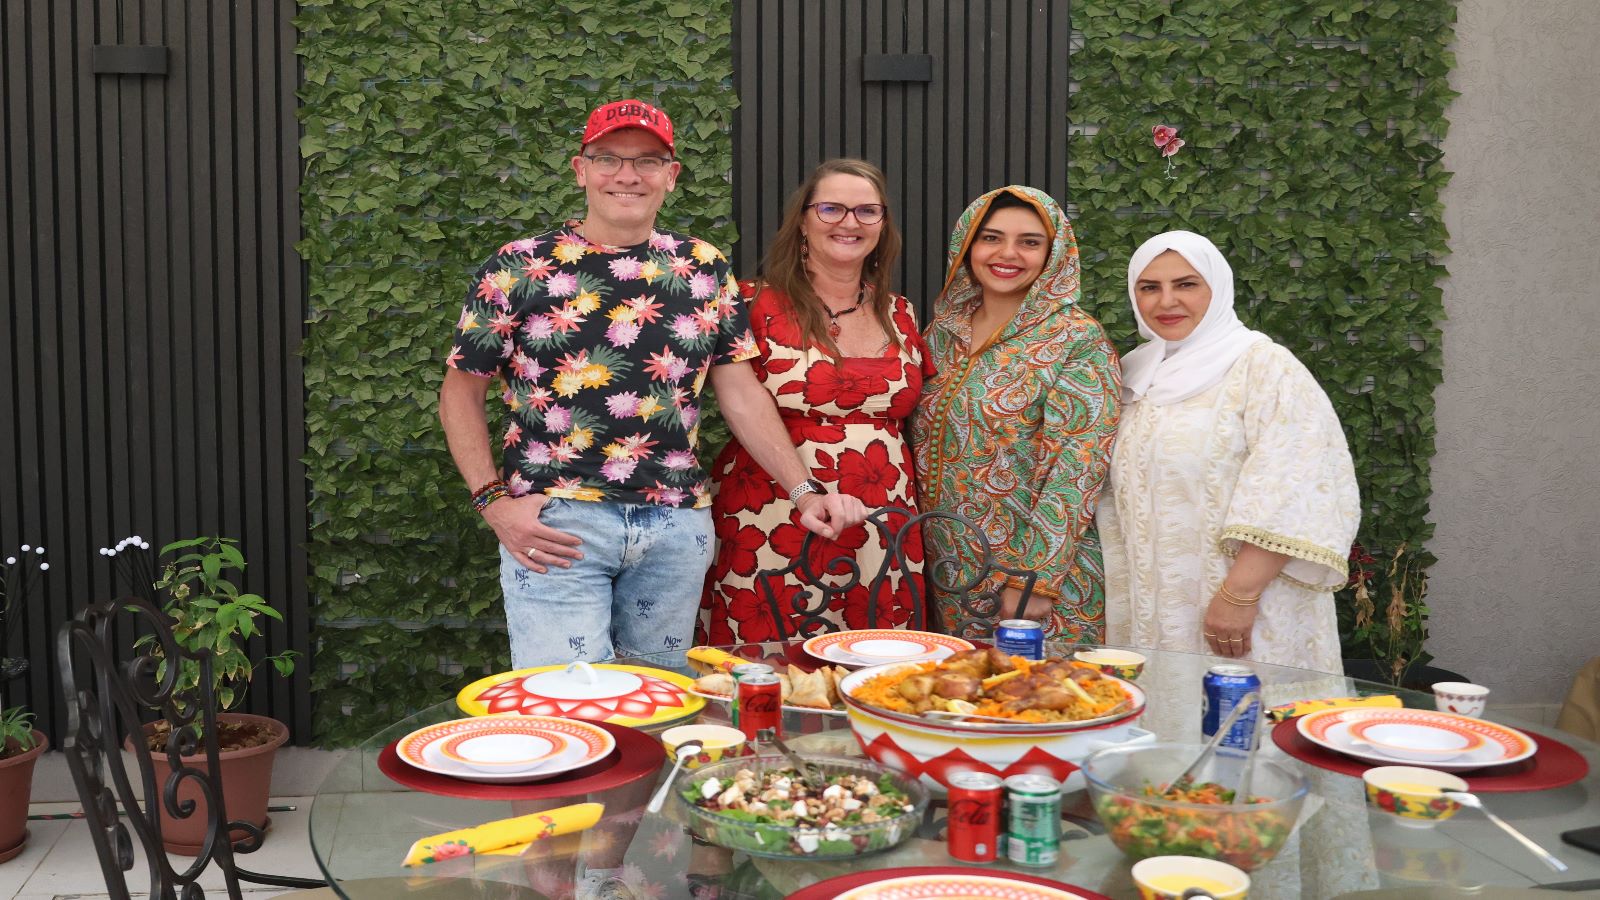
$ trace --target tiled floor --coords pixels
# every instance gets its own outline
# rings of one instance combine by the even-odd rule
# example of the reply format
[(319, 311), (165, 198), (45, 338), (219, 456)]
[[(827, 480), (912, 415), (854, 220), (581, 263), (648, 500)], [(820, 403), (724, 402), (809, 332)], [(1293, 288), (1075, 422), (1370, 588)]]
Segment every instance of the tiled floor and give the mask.
[[(29, 824), (30, 837), (22, 854), (0, 866), (0, 900), (103, 900), (108, 894), (88, 827), (83, 820), (32, 820)], [(293, 810), (271, 812), (271, 827), (262, 848), (241, 861), (246, 868), (258, 871), (314, 878), (321, 877), (310, 849), (308, 825), (312, 794), (339, 754), (300, 748), (285, 748), (274, 767), (272, 806), (294, 806)], [(31, 815), (74, 813), (81, 809), (60, 753), (47, 753), (40, 761), (35, 774)], [(147, 887), (143, 857), (136, 844), (136, 865), (128, 875), (129, 889), (138, 893)], [(217, 897), (223, 881), (213, 869), (201, 879), (200, 885)], [(245, 897), (262, 900), (283, 893), (281, 888), (246, 890)], [(187, 857), (171, 857), (175, 866), (187, 865)]]

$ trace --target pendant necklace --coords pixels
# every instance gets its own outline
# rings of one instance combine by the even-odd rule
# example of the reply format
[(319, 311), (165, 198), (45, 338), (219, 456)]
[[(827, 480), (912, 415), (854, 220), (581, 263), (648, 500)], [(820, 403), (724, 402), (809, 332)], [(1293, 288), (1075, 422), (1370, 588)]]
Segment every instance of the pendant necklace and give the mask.
[(830, 321), (828, 328), (829, 337), (836, 338), (841, 334), (841, 328), (837, 321), (839, 317), (850, 314), (861, 308), (864, 302), (865, 290), (866, 285), (863, 283), (858, 291), (855, 305), (835, 313), (824, 301), (823, 305), (824, 310)]

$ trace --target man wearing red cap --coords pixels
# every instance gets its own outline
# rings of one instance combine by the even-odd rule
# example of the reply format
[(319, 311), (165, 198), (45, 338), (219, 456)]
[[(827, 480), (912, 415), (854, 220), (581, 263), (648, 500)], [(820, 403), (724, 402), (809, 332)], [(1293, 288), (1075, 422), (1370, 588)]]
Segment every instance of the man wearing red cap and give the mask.
[[(606, 103), (591, 114), (572, 168), (587, 201), (586, 215), (550, 232), (509, 242), (479, 269), (467, 293), (440, 397), (440, 415), (454, 460), (472, 492), (472, 502), (497, 535), (514, 668), (683, 649), (690, 642), (713, 540), (706, 476), (696, 459), (700, 391), (709, 376), (730, 429), (798, 503), (806, 527), (829, 538), (865, 519), (865, 510), (856, 498), (828, 493), (810, 479), (768, 394), (745, 361), (757, 355), (744, 306), (724, 255), (707, 242), (654, 227), (657, 213), (680, 172), (669, 116), (641, 100)], [(484, 407), (485, 392), (498, 376), (509, 413), (499, 466), (493, 458)]]

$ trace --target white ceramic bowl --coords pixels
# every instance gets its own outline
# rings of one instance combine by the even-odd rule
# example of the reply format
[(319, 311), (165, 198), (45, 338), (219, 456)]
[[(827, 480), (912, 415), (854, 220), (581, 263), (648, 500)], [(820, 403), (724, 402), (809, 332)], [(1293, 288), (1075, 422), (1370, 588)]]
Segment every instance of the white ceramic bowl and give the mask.
[(920, 664), (893, 664), (857, 670), (841, 681), (841, 691), (853, 732), (865, 753), (878, 763), (919, 778), (930, 789), (944, 793), (951, 775), (966, 771), (984, 771), (1006, 777), (1018, 774), (1046, 774), (1062, 783), (1066, 792), (1084, 787), (1079, 765), (1092, 753), (1113, 746), (1154, 741), (1155, 735), (1136, 726), (1145, 706), (1145, 695), (1137, 686), (1117, 679), (1132, 698), (1131, 708), (1097, 720), (1043, 724), (940, 720), (882, 709), (852, 697), (853, 690), (876, 676)]
[(1485, 739), (1478, 733), (1403, 723), (1376, 721), (1357, 721), (1348, 726), (1352, 743), (1367, 745), (1387, 756), (1402, 759), (1420, 761), (1448, 761), (1468, 753), (1483, 745)]

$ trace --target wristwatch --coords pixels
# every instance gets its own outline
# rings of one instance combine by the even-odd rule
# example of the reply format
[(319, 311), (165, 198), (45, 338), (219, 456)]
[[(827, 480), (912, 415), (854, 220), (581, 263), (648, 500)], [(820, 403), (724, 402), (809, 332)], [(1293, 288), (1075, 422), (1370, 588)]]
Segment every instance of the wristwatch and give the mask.
[(808, 478), (791, 489), (788, 496), (791, 503), (797, 503), (802, 496), (813, 493), (820, 495), (828, 493), (826, 487), (819, 481), (813, 478)]

